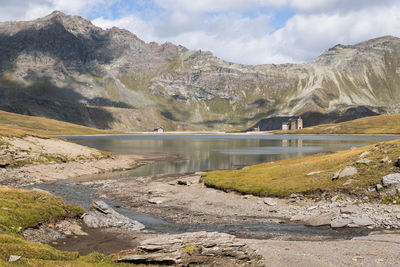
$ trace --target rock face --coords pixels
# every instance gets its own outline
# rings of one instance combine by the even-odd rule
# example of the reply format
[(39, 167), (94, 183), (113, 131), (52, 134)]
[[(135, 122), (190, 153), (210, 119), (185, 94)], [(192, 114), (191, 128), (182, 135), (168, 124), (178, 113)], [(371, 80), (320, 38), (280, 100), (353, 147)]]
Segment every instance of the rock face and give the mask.
[(382, 182), (384, 186), (388, 186), (394, 184), (400, 184), (400, 173), (393, 173), (388, 175), (387, 175), (383, 177)]
[(400, 39), (389, 36), (382, 37), (351, 46), (338, 45), (328, 50), (312, 62), (304, 64), (293, 64), (248, 66), (226, 62), (213, 56), (210, 52), (194, 51), (168, 43), (162, 44), (146, 43), (130, 32), (116, 28), (102, 30), (81, 17), (66, 15), (60, 12), (55, 12), (45, 17), (32, 21), (0, 23), (0, 109), (13, 112), (47, 117), (102, 128), (149, 130), (156, 125), (168, 125), (168, 129), (213, 129), (248, 128), (253, 125), (259, 126), (261, 130), (279, 129), (282, 122), (295, 115), (302, 115), (306, 127), (323, 122), (348, 120), (390, 111), (395, 111), (400, 100)]
[(146, 227), (139, 222), (130, 219), (118, 213), (108, 206), (105, 202), (101, 201), (93, 201), (93, 204), (91, 210), (84, 218), (84, 222), (91, 228), (102, 228), (113, 227), (124, 228), (138, 231)]
[(140, 264), (172, 265), (179, 266), (265, 266), (261, 256), (257, 254), (254, 250), (249, 248), (244, 242), (237, 239), (233, 236), (228, 234), (211, 232), (195, 232), (176, 235), (163, 235), (152, 239), (144, 240), (135, 251), (127, 251), (122, 253), (119, 262), (126, 262)]

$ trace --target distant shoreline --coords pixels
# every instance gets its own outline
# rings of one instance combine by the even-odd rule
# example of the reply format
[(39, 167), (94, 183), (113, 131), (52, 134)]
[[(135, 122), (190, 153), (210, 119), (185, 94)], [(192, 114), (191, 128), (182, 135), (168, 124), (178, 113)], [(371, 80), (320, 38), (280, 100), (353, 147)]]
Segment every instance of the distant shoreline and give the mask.
[(355, 134), (314, 134), (309, 134), (301, 133), (303, 134), (289, 133), (273, 133), (273, 131), (257, 132), (239, 132), (235, 133), (223, 132), (200, 132), (190, 131), (186, 132), (180, 131), (172, 132), (157, 133), (151, 132), (130, 132), (118, 134), (98, 134), (80, 135), (82, 134), (76, 135), (52, 135), (55, 137), (64, 138), (73, 137), (77, 137), (81, 136), (86, 137), (94, 136), (92, 137), (111, 136), (159, 136), (182, 135), (204, 136), (207, 135), (219, 135), (223, 136), (238, 135), (247, 136), (260, 135), (260, 136), (264, 135), (273, 136), (271, 135), (282, 136), (314, 136), (312, 135), (319, 136), (396, 136), (400, 137), (400, 134), (365, 134), (361, 133)]

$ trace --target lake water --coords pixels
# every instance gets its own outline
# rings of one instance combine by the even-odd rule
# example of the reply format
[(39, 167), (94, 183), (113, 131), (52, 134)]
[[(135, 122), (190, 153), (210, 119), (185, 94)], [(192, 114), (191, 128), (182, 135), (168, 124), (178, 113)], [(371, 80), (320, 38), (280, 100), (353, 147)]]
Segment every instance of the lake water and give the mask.
[(181, 159), (170, 162), (161, 162), (145, 166), (129, 171), (127, 175), (134, 176), (181, 173), (225, 169), (240, 168), (244, 166), (319, 153), (332, 152), (372, 144), (379, 141), (396, 139), (396, 136), (335, 136), (313, 135), (201, 135), (169, 135), (152, 134), (148, 135), (89, 136), (77, 136), (63, 137), (76, 143), (119, 154), (140, 153), (171, 153), (180, 155)]

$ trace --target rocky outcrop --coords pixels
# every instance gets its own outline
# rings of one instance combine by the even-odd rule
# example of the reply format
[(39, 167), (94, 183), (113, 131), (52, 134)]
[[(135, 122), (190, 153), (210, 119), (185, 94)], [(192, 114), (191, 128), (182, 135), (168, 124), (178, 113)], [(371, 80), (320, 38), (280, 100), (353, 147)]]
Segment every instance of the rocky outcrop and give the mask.
[(262, 130), (279, 129), (283, 121), (293, 116), (302, 114), (306, 126), (324, 122), (341, 121), (395, 111), (400, 100), (400, 67), (398, 57), (400, 49), (400, 39), (386, 36), (351, 46), (335, 46), (313, 61), (305, 64), (293, 64), (248, 66), (226, 62), (205, 51), (190, 51), (180, 45), (146, 43), (130, 32), (116, 28), (102, 30), (81, 17), (66, 15), (60, 12), (54, 12), (48, 16), (33, 21), (0, 23), (0, 109), (13, 112), (47, 117), (102, 128), (149, 130), (156, 125), (168, 125), (169, 129), (247, 128), (255, 124)]
[(249, 248), (244, 242), (228, 234), (212, 232), (196, 232), (174, 235), (162, 235), (155, 238), (145, 240), (140, 244), (136, 250), (122, 252), (119, 256), (118, 262), (126, 262), (140, 264), (171, 265), (178, 266), (265, 266), (262, 257), (256, 253), (253, 249)]

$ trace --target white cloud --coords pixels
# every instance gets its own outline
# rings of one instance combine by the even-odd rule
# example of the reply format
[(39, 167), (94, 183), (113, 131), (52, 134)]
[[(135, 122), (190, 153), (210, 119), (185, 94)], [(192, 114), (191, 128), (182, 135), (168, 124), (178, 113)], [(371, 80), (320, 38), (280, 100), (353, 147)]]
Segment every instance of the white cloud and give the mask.
[(69, 14), (80, 15), (86, 15), (94, 9), (97, 5), (108, 6), (113, 3), (120, 0), (59, 0), (0, 0), (0, 21), (17, 20), (30, 20), (45, 16), (55, 10), (59, 10), (65, 12)]

